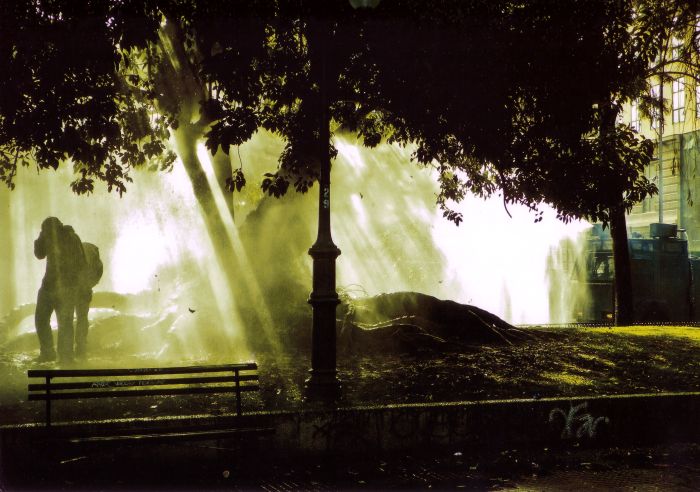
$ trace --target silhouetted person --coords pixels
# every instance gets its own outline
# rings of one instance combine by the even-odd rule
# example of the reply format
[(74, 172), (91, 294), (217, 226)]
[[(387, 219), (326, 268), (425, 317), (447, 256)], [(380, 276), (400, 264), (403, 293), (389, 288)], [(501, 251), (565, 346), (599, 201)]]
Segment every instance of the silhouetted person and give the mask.
[[(84, 355), (86, 347), (88, 320), (87, 316), (92, 295), (92, 288), (102, 274), (102, 267), (96, 245), (89, 245), (90, 254), (97, 252), (97, 261), (99, 265), (99, 275), (92, 271), (88, 263), (82, 242), (71, 226), (63, 225), (56, 217), (49, 217), (42, 223), (41, 232), (34, 244), (34, 255), (40, 259), (47, 258), (46, 272), (38, 293), (35, 317), (35, 324), (40, 345), (39, 361), (50, 361), (56, 358), (50, 324), (51, 313), (55, 311), (58, 323), (58, 336), (57, 345), (59, 358), (63, 361), (71, 361), (75, 354)], [(74, 312), (78, 318), (76, 334), (73, 328)], [(74, 340), (76, 345), (74, 352)]]
[(103, 272), (103, 266), (99, 254), (99, 250), (97, 246), (91, 243), (83, 242), (82, 244), (83, 254), (86, 261), (86, 267), (80, 279), (80, 291), (75, 309), (76, 317), (75, 350), (76, 356), (82, 357), (86, 356), (88, 329), (88, 316), (89, 308), (93, 293), (92, 289), (98, 282), (102, 276)]

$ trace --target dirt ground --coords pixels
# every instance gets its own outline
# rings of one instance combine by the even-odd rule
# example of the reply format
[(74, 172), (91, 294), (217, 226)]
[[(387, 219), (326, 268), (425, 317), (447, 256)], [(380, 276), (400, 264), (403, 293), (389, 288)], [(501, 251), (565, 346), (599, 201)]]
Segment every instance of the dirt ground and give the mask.
[[(688, 391), (700, 391), (700, 360), (697, 355), (700, 344), (700, 328), (651, 326), (623, 328), (526, 328), (532, 337), (529, 341), (508, 345), (482, 345), (437, 352), (433, 349), (385, 353), (360, 351), (339, 353), (338, 366), (343, 389), (340, 406), (400, 403), (547, 397), (552, 396), (581, 396)], [(220, 395), (155, 399), (123, 398), (116, 401), (73, 400), (58, 402), (53, 409), (56, 420), (83, 420), (158, 415), (221, 414), (232, 411), (231, 402)], [(244, 409), (277, 410), (298, 408), (302, 405), (303, 387), (310, 365), (308, 355), (258, 355), (261, 392), (245, 396)], [(0, 353), (0, 376), (3, 381), (0, 393), (0, 425), (42, 421), (43, 403), (26, 401), (27, 369), (35, 367), (32, 361), (36, 354)], [(99, 366), (101, 361), (89, 360), (90, 366)], [(148, 361), (140, 361), (140, 365), (149, 365)]]

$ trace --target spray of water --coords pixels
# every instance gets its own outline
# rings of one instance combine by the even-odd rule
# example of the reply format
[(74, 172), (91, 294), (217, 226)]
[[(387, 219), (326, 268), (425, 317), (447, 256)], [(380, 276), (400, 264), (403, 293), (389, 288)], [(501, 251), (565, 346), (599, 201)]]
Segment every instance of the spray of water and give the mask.
[[(46, 263), (33, 257), (32, 246), (42, 220), (49, 215), (58, 216), (64, 223), (72, 225), (83, 240), (99, 245), (105, 273), (96, 287), (92, 310), (91, 345), (98, 353), (146, 358), (193, 359), (209, 357), (214, 351), (229, 357), (233, 351), (245, 357), (246, 347), (238, 332), (233, 298), (212, 254), (213, 246), (205, 230), (197, 204), (182, 166), (178, 164), (172, 173), (156, 175), (148, 172), (136, 172), (136, 184), (121, 198), (100, 189), (89, 197), (72, 195), (69, 190), (70, 174), (64, 171), (36, 175), (26, 171), (20, 174), (16, 191), (1, 190), (10, 204), (6, 210), (14, 268), (12, 278), (3, 278), (3, 290), (12, 290), (13, 306), (3, 305), (3, 312), (7, 312), (17, 305), (34, 303)], [(30, 314), (20, 323), (17, 335), (28, 334), (20, 340), (25, 347), (33, 341), (33, 319)]]
[[(233, 164), (243, 166), (251, 184), (234, 198), (235, 224), (228, 214), (224, 197), (215, 185), (215, 202), (235, 250), (239, 273), (231, 282), (225, 278), (185, 171), (179, 161), (171, 173), (135, 172), (135, 182), (122, 198), (100, 190), (87, 197), (70, 194), (68, 172), (20, 173), (16, 191), (0, 190), (0, 214), (9, 234), (4, 239), (11, 265), (2, 281), (0, 314), (35, 300), (45, 264), (33, 257), (32, 244), (43, 218), (53, 214), (74, 227), (83, 240), (99, 245), (105, 269), (91, 313), (91, 344), (105, 356), (181, 359), (251, 358), (249, 334), (265, 338), (272, 350), (281, 350), (287, 336), (308, 336), (310, 308), (306, 302), (311, 286), (311, 261), (307, 252), (316, 235), (317, 188), (302, 196), (293, 192), (279, 200), (263, 196), (253, 178), (274, 169), (282, 143), (273, 136), (262, 133), (232, 153)], [(373, 295), (386, 292), (415, 291), (479, 306), (515, 323), (547, 322), (550, 318), (551, 268), (547, 270), (547, 254), (562, 238), (575, 235), (585, 224), (560, 224), (549, 210), (537, 225), (529, 211), (510, 206), (511, 219), (499, 200), (468, 199), (456, 206), (465, 216), (460, 228), (442, 218), (434, 205), (437, 189), (433, 172), (410, 163), (410, 151), (390, 144), (367, 150), (348, 137), (336, 137), (338, 156), (332, 168), (332, 223), (334, 240), (343, 252), (337, 262), (339, 291), (347, 295)], [(22, 322), (18, 332), (26, 350), (34, 346), (32, 316)], [(209, 180), (214, 179), (209, 156), (201, 145), (197, 153)], [(254, 311), (259, 327), (242, 326), (251, 319), (244, 313)], [(295, 323), (296, 331), (284, 330)]]
[[(565, 321), (568, 315), (562, 313), (566, 308), (562, 305), (554, 319), (550, 315), (550, 295), (553, 290), (562, 293), (562, 289), (570, 283), (566, 273), (559, 269), (548, 269), (548, 259), (553, 250), (557, 250), (562, 241), (573, 240), (587, 225), (584, 221), (564, 224), (556, 219), (556, 213), (548, 207), (543, 207), (543, 221), (534, 224), (534, 215), (524, 206), (509, 206), (507, 213), (500, 199), (485, 200), (474, 197), (469, 197), (456, 207), (464, 215), (464, 221), (458, 229), (441, 219), (435, 222), (434, 237), (437, 247), (447, 256), (450, 279), (458, 288), (449, 295), (455, 300), (475, 305), (500, 316), (511, 323), (530, 324)], [(558, 284), (551, 283), (555, 274), (559, 275)]]

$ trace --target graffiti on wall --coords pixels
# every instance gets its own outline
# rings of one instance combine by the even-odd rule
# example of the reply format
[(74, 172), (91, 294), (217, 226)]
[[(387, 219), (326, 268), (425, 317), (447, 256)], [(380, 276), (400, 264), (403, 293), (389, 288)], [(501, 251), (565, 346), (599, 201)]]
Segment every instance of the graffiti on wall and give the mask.
[(320, 418), (311, 424), (309, 437), (318, 449), (353, 450), (379, 450), (399, 445), (408, 442), (428, 445), (461, 442), (469, 435), (469, 412), (463, 409), (451, 409), (451, 411), (437, 411), (433, 409), (396, 408), (373, 411), (350, 411), (334, 412), (325, 418)]
[(596, 430), (600, 423), (610, 424), (609, 418), (604, 416), (595, 417), (590, 413), (582, 413), (588, 407), (588, 402), (583, 402), (577, 405), (570, 404), (569, 410), (565, 411), (560, 408), (555, 408), (550, 411), (548, 421), (551, 423), (558, 421), (558, 415), (563, 422), (563, 428), (561, 434), (561, 439), (580, 438), (584, 437), (593, 438), (596, 436)]
[(462, 442), (469, 434), (470, 413), (464, 409), (453, 408), (448, 411), (435, 411), (435, 409), (427, 409), (420, 411), (409, 409), (389, 412), (384, 415), (387, 423), (388, 437), (391, 441), (409, 441), (420, 442), (427, 445), (434, 444), (444, 444)]
[(348, 412), (335, 412), (331, 414), (331, 418), (325, 420), (321, 419), (318, 423), (313, 424), (312, 440), (322, 442), (325, 449), (336, 449), (340, 448), (357, 449), (370, 449), (376, 446), (377, 436), (381, 434), (380, 430), (371, 431), (381, 420), (373, 417), (372, 412), (350, 411)]

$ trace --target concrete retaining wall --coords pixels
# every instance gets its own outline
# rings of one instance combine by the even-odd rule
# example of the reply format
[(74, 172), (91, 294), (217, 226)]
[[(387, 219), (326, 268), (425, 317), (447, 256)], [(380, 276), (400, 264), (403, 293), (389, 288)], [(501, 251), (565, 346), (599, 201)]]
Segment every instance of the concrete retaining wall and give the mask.
[(585, 398), (497, 401), (371, 407), (272, 414), (270, 418), (276, 430), (273, 440), (274, 448), (305, 453), (362, 453), (401, 450), (422, 450), (437, 446), (458, 449), (476, 449), (538, 446), (551, 447), (572, 442), (588, 445), (633, 445), (680, 441), (686, 443), (700, 438), (700, 393), (658, 395), (637, 395)]
[[(262, 443), (267, 454), (295, 455), (334, 454), (374, 454), (394, 451), (417, 452), (437, 447), (458, 450), (508, 449), (534, 447), (555, 447), (575, 442), (588, 446), (618, 446), (697, 441), (700, 437), (700, 393), (655, 394), (581, 398), (416, 404), (332, 409), (303, 409), (293, 412), (261, 412), (245, 416), (247, 426), (273, 427), (276, 431)], [(28, 425), (0, 428), (0, 455), (33, 448), (46, 435), (41, 426)], [(194, 417), (164, 419), (159, 423), (177, 428), (193, 424), (210, 423), (225, 425), (232, 423), (232, 418), (198, 416)], [(80, 423), (83, 428), (91, 425), (96, 430), (112, 423)]]

